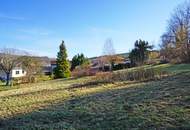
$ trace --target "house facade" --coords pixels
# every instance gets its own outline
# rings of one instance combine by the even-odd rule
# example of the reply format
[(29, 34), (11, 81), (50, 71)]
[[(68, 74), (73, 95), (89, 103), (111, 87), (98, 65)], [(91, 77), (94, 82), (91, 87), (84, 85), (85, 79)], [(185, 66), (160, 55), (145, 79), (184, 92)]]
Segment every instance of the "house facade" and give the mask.
[(57, 59), (50, 59), (48, 63), (48, 64), (43, 65), (42, 67), (42, 71), (45, 75), (49, 75), (53, 74), (53, 70), (57, 67), (56, 60)]
[[(43, 74), (47, 75), (51, 75), (52, 74), (54, 69), (57, 65), (56, 63), (56, 59), (55, 58), (41, 57), (31, 57), (33, 58), (39, 61), (40, 61), (42, 66), (41, 65), (42, 70), (41, 70)], [(17, 78), (26, 76), (27, 72), (21, 67), (14, 67), (11, 72), (10, 74), (10, 78)], [(7, 77), (6, 73), (2, 70), (0, 68), (0, 80), (6, 80), (7, 78)], [(35, 75), (35, 72), (34, 73)]]
[[(111, 67), (110, 61), (109, 61), (105, 58), (107, 57), (101, 56), (96, 58), (92, 60), (91, 61), (91, 68), (92, 70), (97, 72), (100, 71), (109, 71)], [(130, 68), (131, 64), (131, 61), (127, 58), (120, 57), (116, 57), (117, 59), (115, 61), (114, 65), (115, 69), (119, 69), (123, 68), (122, 69), (126, 68)]]
[[(22, 68), (18, 67), (14, 67), (16, 68), (13, 68), (10, 74), (10, 78), (15, 78), (24, 77), (26, 74), (26, 70), (25, 72)], [(7, 78), (7, 77), (6, 73), (2, 70), (0, 70), (0, 79), (2, 80), (6, 80)]]

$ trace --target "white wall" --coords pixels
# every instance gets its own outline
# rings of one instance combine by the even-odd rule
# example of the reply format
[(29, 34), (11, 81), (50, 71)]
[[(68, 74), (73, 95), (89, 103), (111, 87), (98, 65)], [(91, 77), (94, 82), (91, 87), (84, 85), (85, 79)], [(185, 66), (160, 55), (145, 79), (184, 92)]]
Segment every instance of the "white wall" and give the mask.
[[(12, 70), (11, 73), (10, 77), (14, 78), (21, 77), (22, 77), (26, 75), (26, 71), (24, 71), (20, 68), (16, 68)], [(7, 77), (5, 72), (1, 70), (0, 71), (0, 77), (4, 79), (8, 78)]]
[(26, 72), (21, 69), (13, 69), (11, 75), (11, 77), (15, 78), (20, 77), (22, 77), (26, 75)]

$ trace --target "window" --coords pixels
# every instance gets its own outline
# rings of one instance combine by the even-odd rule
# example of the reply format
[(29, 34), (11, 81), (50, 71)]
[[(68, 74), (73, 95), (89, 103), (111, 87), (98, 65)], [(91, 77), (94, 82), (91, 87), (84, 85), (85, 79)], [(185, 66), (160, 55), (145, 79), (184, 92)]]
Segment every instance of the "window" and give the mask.
[(23, 69), (22, 73), (24, 74), (25, 71)]
[(19, 74), (19, 71), (16, 71), (16, 74)]

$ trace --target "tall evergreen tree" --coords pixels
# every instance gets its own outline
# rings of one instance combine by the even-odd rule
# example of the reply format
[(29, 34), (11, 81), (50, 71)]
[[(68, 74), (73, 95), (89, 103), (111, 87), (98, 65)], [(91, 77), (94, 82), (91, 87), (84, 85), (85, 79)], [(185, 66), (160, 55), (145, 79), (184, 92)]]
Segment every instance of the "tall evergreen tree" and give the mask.
[(89, 62), (88, 58), (85, 57), (83, 53), (79, 54), (78, 54), (73, 57), (71, 63), (71, 71), (75, 69), (76, 66), (84, 65), (85, 63), (85, 65), (89, 64)]
[(60, 49), (57, 55), (57, 59), (56, 60), (57, 66), (54, 71), (55, 78), (66, 78), (70, 77), (71, 73), (70, 75), (70, 68), (69, 61), (67, 59), (67, 51), (63, 40), (59, 48)]
[(135, 48), (130, 52), (129, 57), (132, 63), (132, 65), (137, 65), (137, 64), (139, 65), (143, 65), (146, 60), (147, 60), (148, 56), (149, 49), (150, 50), (154, 47), (150, 45), (149, 44), (147, 41), (138, 40), (140, 41), (137, 40), (135, 43)]

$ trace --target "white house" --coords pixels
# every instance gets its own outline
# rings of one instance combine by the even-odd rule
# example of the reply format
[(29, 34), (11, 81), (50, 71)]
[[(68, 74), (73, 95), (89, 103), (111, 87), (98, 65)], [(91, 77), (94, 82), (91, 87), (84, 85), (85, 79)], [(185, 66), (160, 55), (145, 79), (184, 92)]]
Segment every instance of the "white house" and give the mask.
[[(50, 59), (47, 57), (34, 57), (37, 58), (41, 61), (42, 65), (42, 71), (45, 75), (49, 75), (53, 73), (54, 68), (57, 66), (56, 61), (56, 59)], [(22, 77), (26, 76), (27, 72), (25, 71), (20, 67), (16, 67), (12, 69), (10, 76), (10, 78), (15, 78)], [(2, 70), (0, 68), (0, 79), (5, 80), (7, 79), (7, 77), (6, 73)]]
[[(15, 78), (22, 77), (26, 75), (26, 71), (23, 70), (23, 69), (19, 67), (16, 67), (11, 71), (10, 78)], [(0, 70), (0, 79), (6, 80), (7, 78), (7, 77), (6, 73), (2, 70)]]

